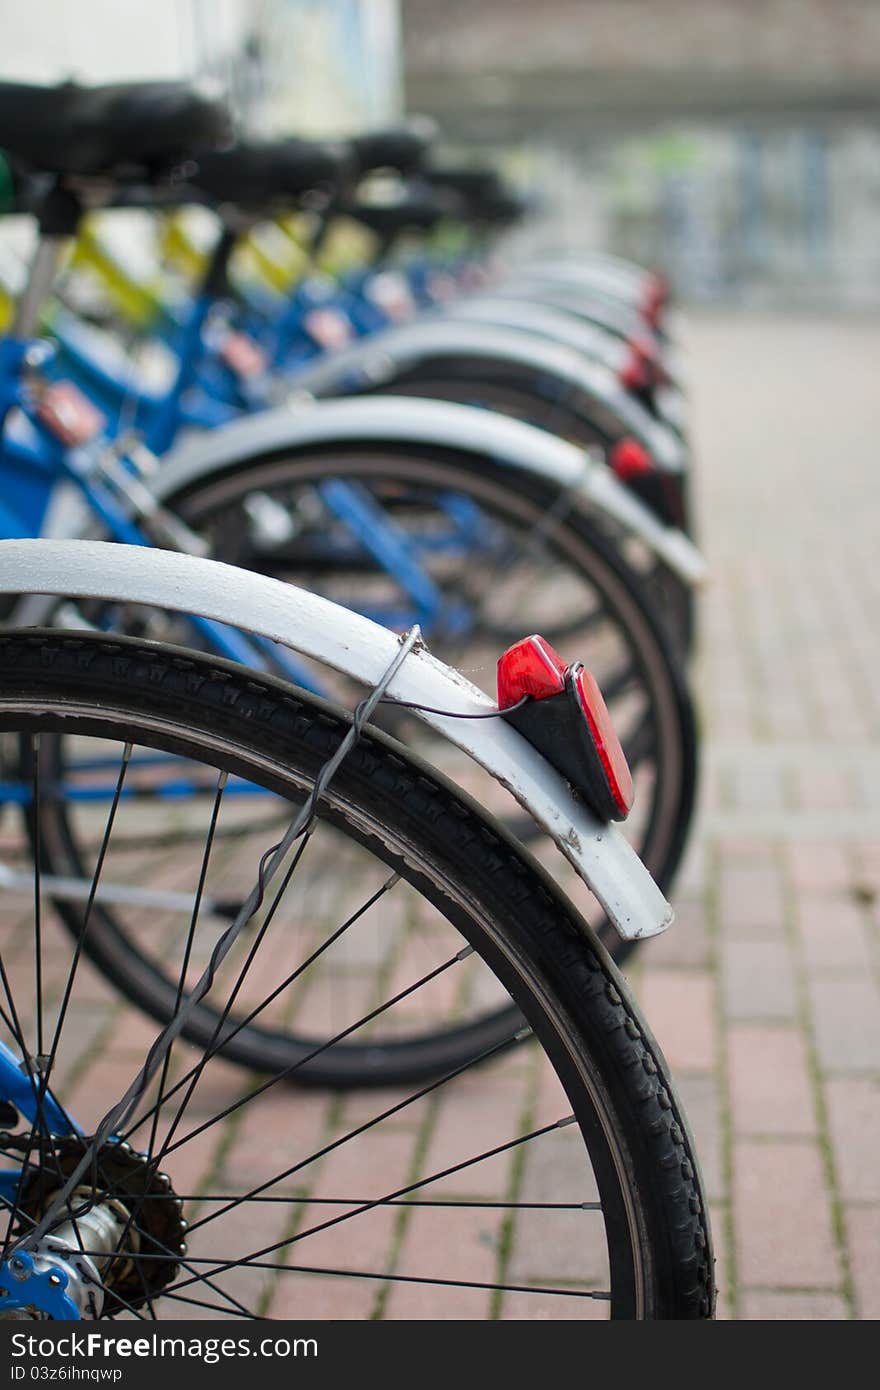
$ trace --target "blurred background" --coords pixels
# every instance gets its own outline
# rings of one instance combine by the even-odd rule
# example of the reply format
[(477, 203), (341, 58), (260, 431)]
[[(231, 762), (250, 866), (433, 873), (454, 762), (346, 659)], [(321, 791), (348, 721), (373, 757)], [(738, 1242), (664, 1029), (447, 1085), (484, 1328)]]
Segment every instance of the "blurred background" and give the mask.
[(870, 0), (601, 0), (296, 0), (117, 0), (110, 11), (98, 0), (43, 4), (38, 25), (28, 7), (2, 0), (3, 75), (40, 81), (75, 75), (85, 80), (196, 74), (222, 82), (250, 128), (335, 132), (386, 120), (402, 107), (436, 117), (449, 144), (493, 153), (542, 200), (543, 215), (531, 224), (527, 237), (567, 246), (594, 244), (663, 267), (686, 299), (875, 304), (880, 294), (880, 6)]

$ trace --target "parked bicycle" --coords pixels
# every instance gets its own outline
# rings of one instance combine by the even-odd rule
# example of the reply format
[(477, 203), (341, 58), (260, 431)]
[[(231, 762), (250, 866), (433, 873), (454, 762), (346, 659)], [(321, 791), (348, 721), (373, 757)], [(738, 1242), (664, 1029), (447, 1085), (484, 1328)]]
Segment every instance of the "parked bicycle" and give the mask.
[[(398, 700), (512, 788), (629, 938), (668, 926), (670, 910), (632, 850), (606, 819), (608, 798), (620, 815), (629, 799), (625, 762), (599, 694), (582, 668), (564, 668), (543, 644), (528, 643), (500, 666), (499, 704), (427, 654), (412, 631), (404, 639), (293, 587), (204, 560), (115, 543), (0, 542), (0, 592), (52, 594), (181, 610), (246, 631), (338, 669), (368, 691), (353, 716), (275, 678), (199, 652), (102, 632), (24, 629), (0, 635), (0, 731), (21, 746), (35, 814), (69, 795), (56, 781), (59, 738), (113, 768), (114, 798), (97, 811), (84, 918), (62, 961), (47, 935), (48, 880), (38, 838), (15, 960), (2, 956), (0, 1017), (13, 1045), (0, 1048), (1, 1197), (9, 1212), (0, 1267), (0, 1318), (154, 1318), (197, 1309), (214, 1317), (295, 1316), (301, 1281), (320, 1276), (330, 1297), (366, 1283), (386, 1302), (412, 1286), (466, 1290), (475, 1316), (499, 1316), (508, 1297), (578, 1300), (587, 1317), (705, 1317), (712, 1313), (712, 1256), (706, 1209), (691, 1139), (661, 1056), (611, 960), (557, 884), (488, 812), (368, 721), (380, 700)], [(161, 942), (176, 987), (171, 1013), (118, 1098), (81, 1092), (73, 1112), (66, 1061), (91, 919), (122, 863), (136, 879), (140, 797), (155, 757), (170, 756), (203, 797), (185, 805), (202, 832), (164, 904), (157, 884), (138, 930)], [(291, 1092), (283, 1134), (269, 1141), (262, 1131), (266, 1092), (339, 1047), (368, 1050), (375, 1020), (396, 1016), (405, 1034), (414, 1014), (447, 1018), (445, 994), (501, 990), (520, 1011), (507, 1035), (448, 1053), (442, 1072), (310, 1137)], [(402, 939), (398, 968), (306, 1054), (278, 1053), (268, 1075), (216, 1103), (216, 1081), (231, 1041), (306, 1009), (325, 957), (353, 943), (376, 911)], [(478, 1064), (504, 1058), (525, 1033), (535, 1040), (523, 1112), (476, 1142), (456, 1124), (452, 1098)], [(407, 1118), (422, 1126), (406, 1178), (395, 1181), (358, 1159), (358, 1149)], [(549, 1228), (562, 1217), (579, 1231), (575, 1276), (563, 1285), (526, 1277)], [(228, 790), (240, 780), (279, 807), (278, 823), (245, 822)], [(529, 1199), (529, 1172), (548, 1149), (564, 1174), (550, 1202)], [(193, 1152), (221, 1124), (227, 1137), (206, 1179), (192, 1190)], [(562, 698), (572, 726), (561, 773), (535, 747), (558, 734)], [(320, 1163), (344, 1152), (352, 1186), (326, 1188)], [(379, 1239), (370, 1218), (391, 1218), (394, 1238)], [(406, 948), (416, 924), (428, 926), (416, 954)], [(486, 1223), (499, 1239), (486, 1272)], [(181, 895), (188, 895), (185, 933), (177, 931)], [(454, 1254), (438, 1236), (455, 1221)], [(596, 815), (582, 797), (607, 799)], [(404, 1235), (414, 1252), (400, 1264)]]
[[(74, 233), (85, 190), (105, 198), (135, 187), (140, 201), (168, 198), (169, 180), (141, 165), (121, 173), (122, 138), (159, 99), (178, 111), (174, 140), (188, 142), (187, 92), (149, 89), (80, 94), (87, 114), (104, 113), (84, 148), (72, 137), (64, 156), (75, 170), (55, 169), (41, 213), (43, 236), (6, 359), (4, 465), (9, 479), (3, 517), (6, 534), (82, 534), (85, 524), (121, 540), (210, 553), (327, 593), (401, 629), (418, 621), (435, 648), (469, 670), (492, 674), (497, 651), (530, 627), (588, 658), (619, 723), (638, 792), (632, 839), (659, 881), (667, 884), (682, 850), (692, 806), (695, 756), (692, 712), (681, 670), (639, 577), (593, 521), (598, 506), (612, 516), (622, 493), (606, 470), (575, 449), (521, 424), (455, 405), (378, 398), (270, 412), (216, 430), (165, 461), (153, 477), (154, 454), (124, 435), (108, 438), (99, 419), (67, 387), (50, 382), (29, 334), (54, 273), (58, 237)], [(171, 620), (165, 615), (47, 601), (18, 608), (16, 621), (64, 621), (182, 640), (315, 686), (304, 666), (211, 620)], [(134, 906), (106, 900), (93, 911), (84, 948), (119, 987), (161, 1021), (167, 1018), (175, 990), (162, 949), (138, 939)], [(82, 805), (71, 795), (28, 820), (55, 885), (86, 883), (92, 831)], [(20, 145), (11, 126), (3, 139), (33, 163), (54, 164), (48, 135), (58, 117), (50, 102), (35, 106), (32, 89), (6, 88), (9, 108), (31, 115), (18, 126), (40, 144)], [(399, 1078), (404, 1061), (399, 1051), (372, 1045), (369, 1067), (337, 1071), (338, 1084)], [(55, 888), (59, 913), (76, 936), (82, 930), (82, 893)], [(29, 778), (13, 765), (8, 770), (5, 799), (31, 806)], [(176, 769), (153, 765), (152, 796), (181, 795)], [(91, 798), (111, 802), (114, 782), (106, 766), (88, 767)], [(506, 1006), (474, 1008), (484, 1028), (507, 1033), (512, 1011)], [(428, 1048), (409, 1051), (406, 1075), (429, 1075), (437, 1056)], [(75, 785), (81, 767), (73, 745), (61, 744), (63, 782)], [(329, 1080), (338, 1054), (318, 1068), (303, 1067), (299, 1080)], [(180, 400), (192, 364), (190, 353), (168, 398)], [(170, 849), (167, 829), (153, 836), (155, 863)], [(68, 119), (76, 131), (76, 95), (62, 88)], [(119, 127), (106, 120), (109, 101), (128, 110)], [(87, 504), (86, 521), (69, 507), (72, 488)], [(668, 537), (656, 526), (641, 532), (662, 548)], [(257, 1047), (249, 1048), (247, 1062), (262, 1065)], [(603, 938), (615, 949), (613, 933), (600, 923)], [(396, 711), (394, 728), (411, 736)], [(184, 826), (175, 839), (185, 849)]]

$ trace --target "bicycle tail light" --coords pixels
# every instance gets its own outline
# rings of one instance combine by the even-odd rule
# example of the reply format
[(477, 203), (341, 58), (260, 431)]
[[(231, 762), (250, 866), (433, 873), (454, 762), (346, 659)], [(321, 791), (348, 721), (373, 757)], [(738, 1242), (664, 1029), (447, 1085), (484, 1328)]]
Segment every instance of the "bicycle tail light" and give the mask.
[(618, 378), (622, 386), (633, 392), (648, 392), (654, 384), (651, 368), (649, 363), (636, 347), (630, 344), (627, 349), (626, 357), (618, 373)]
[(654, 463), (647, 449), (637, 440), (627, 435), (613, 443), (608, 452), (608, 463), (620, 481), (629, 482), (636, 478), (652, 473), (654, 469)]
[(499, 658), (497, 681), (499, 707), (504, 717), (565, 777), (602, 821), (625, 819), (633, 806), (634, 792), (630, 769), (595, 678), (581, 663), (567, 665), (551, 645), (541, 636), (532, 634), (512, 646)]
[(653, 344), (637, 334), (626, 342), (626, 355), (618, 373), (618, 379), (626, 389), (639, 393), (647, 393), (657, 386), (664, 384), (667, 376)]
[(659, 327), (663, 315), (663, 311), (670, 297), (670, 285), (664, 276), (657, 274), (651, 274), (641, 304), (641, 312), (643, 317), (653, 329)]
[(639, 497), (667, 526), (682, 527), (686, 523), (680, 476), (657, 468), (650, 454), (640, 442), (630, 437), (624, 437), (609, 447), (607, 461), (617, 478)]

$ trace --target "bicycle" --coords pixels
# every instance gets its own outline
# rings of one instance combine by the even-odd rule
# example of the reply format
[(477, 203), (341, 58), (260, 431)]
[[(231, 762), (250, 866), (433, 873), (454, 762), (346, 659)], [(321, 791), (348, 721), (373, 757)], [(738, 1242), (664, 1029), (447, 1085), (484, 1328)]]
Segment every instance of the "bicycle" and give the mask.
[[(398, 445), (413, 442), (412, 407), (395, 400), (391, 421), (379, 401), (338, 404), (329, 427), (323, 407), (296, 428), (310, 446), (292, 461), (289, 416), (268, 416), (211, 434), (208, 449), (181, 456), (179, 469), (167, 463), (146, 491), (138, 450), (110, 450), (91, 424), (72, 451), (52, 411), (53, 391), (22, 370), (29, 347), (23, 343), (12, 356), (7, 396), (33, 423), (40, 446), (35, 456), (20, 446), (13, 456), (31, 480), (42, 517), (53, 475), (72, 481), (102, 525), (119, 540), (212, 549), (215, 554), (324, 585), (347, 585), (349, 600), (363, 608), (365, 580), (388, 576), (368, 608), (405, 628), (417, 619), (443, 642), (445, 615), (473, 608), (484, 662), (516, 636), (503, 610), (511, 589), (493, 585), (498, 611), (482, 614), (479, 599), (433, 583), (461, 553), (461, 536), (490, 516), (487, 576), (519, 577), (535, 591), (535, 576), (570, 596), (569, 640), (575, 640), (583, 611), (602, 637), (600, 664), (617, 660), (624, 679), (606, 683), (609, 700), (628, 714), (626, 742), (641, 790), (641, 819), (633, 832), (647, 862), (667, 878), (682, 849), (693, 792), (693, 728), (684, 683), (640, 590), (613, 549), (594, 540), (578, 496), (594, 482), (577, 452), (555, 445), (551, 487), (526, 472), (526, 456), (535, 448), (531, 430), (478, 413), (431, 404), (419, 408), (419, 419), (432, 418), (434, 447), (415, 456)], [(94, 911), (85, 948), (121, 989), (161, 1020), (173, 999), (161, 957), (150, 956), (130, 922), (130, 910), (118, 901)], [(56, 882), (84, 883), (90, 834), (79, 807), (71, 800), (41, 808), (38, 826), (47, 870)], [(166, 617), (121, 614), (130, 631), (177, 636), (251, 665), (261, 662), (308, 685), (308, 675), (275, 652), (205, 620), (169, 629)], [(343, 535), (343, 548), (327, 552), (331, 515), (319, 505), (340, 479), (356, 486), (369, 527), (355, 515)], [(398, 538), (400, 520), (411, 513), (423, 531), (423, 549), (377, 554), (376, 537)], [(279, 516), (279, 498), (294, 488), (311, 507), (287, 504), (280, 514), (300, 520), (298, 548), (269, 524)], [(513, 499), (501, 466), (489, 458), (501, 437), (529, 493)], [(371, 1066), (359, 1076), (340, 1071), (339, 1084), (388, 1079), (392, 1052), (373, 1047)], [(74, 935), (81, 929), (82, 905), (75, 895), (58, 898), (59, 910)], [(7, 781), (7, 799), (29, 806), (28, 779), (12, 767)], [(83, 611), (81, 604), (72, 614), (76, 623), (111, 624), (121, 617), (106, 607)], [(338, 422), (347, 410), (354, 420), (347, 456), (342, 458)], [(52, 623), (54, 608), (30, 606), (17, 621)], [(409, 1065), (429, 1071), (437, 1062), (428, 1046), (411, 1054)], [(509, 1016), (503, 1007), (486, 1010), (485, 1026), (505, 1031)], [(13, 515), (6, 534), (22, 534), (27, 521)], [(113, 788), (106, 778), (93, 792), (109, 802)], [(389, 427), (397, 431), (397, 449), (387, 443)], [(476, 659), (480, 647), (471, 639), (468, 659)], [(373, 439), (363, 426), (367, 416), (373, 417)], [(64, 763), (72, 783), (77, 763)], [(29, 297), (32, 310), (42, 297), (35, 291)], [(259, 547), (243, 557), (241, 543)]]
[[(650, 331), (635, 309), (622, 308), (627, 320), (619, 340), (601, 323), (575, 323), (572, 297), (563, 313), (554, 299), (552, 282), (538, 280), (535, 288), (518, 276), (488, 293), (444, 304), (444, 312), (408, 325), (391, 323), (384, 305), (392, 280), (399, 294), (410, 295), (402, 275), (378, 260), (333, 291), (304, 284), (279, 311), (276, 298), (246, 294), (247, 307), (237, 326), (260, 343), (264, 366), (281, 379), (266, 395), (252, 366), (244, 383), (221, 360), (198, 383), (241, 409), (268, 402), (291, 385), (322, 397), (365, 391), (392, 391), (490, 406), (579, 443), (605, 447), (619, 476), (667, 524), (678, 528), (687, 521), (684, 487), (686, 461), (681, 400), (667, 388), (655, 395), (668, 375), (645, 336)], [(351, 166), (334, 153), (298, 142), (247, 143), (206, 157), (181, 198), (244, 207), (224, 230), (201, 275), (189, 327), (182, 330), (160, 301), (154, 308), (164, 336), (185, 361), (196, 349), (206, 355), (201, 333), (213, 300), (228, 290), (227, 267), (236, 244), (258, 215), (293, 203), (308, 173), (326, 189), (337, 187)], [(448, 219), (448, 206), (419, 200), (377, 205), (331, 201), (323, 217), (326, 228), (340, 213), (383, 231), (376, 254), (392, 249), (396, 236), (411, 229), (415, 208), (426, 227)], [(414, 152), (397, 131), (373, 137), (354, 162), (358, 177), (377, 165), (411, 169)], [(117, 304), (143, 306), (143, 289), (93, 237), (84, 259), (112, 282)], [(64, 346), (98, 391), (108, 385), (68, 323), (55, 325)], [(163, 453), (172, 439), (167, 426), (155, 446)], [(218, 337), (220, 359), (231, 345), (222, 333)], [(111, 383), (108, 404), (112, 409), (119, 392)], [(208, 414), (200, 423), (215, 424), (222, 416)], [(316, 255), (320, 240), (303, 253)], [(200, 377), (193, 364), (189, 385)]]
[[(555, 883), (485, 810), (368, 721), (380, 698), (403, 700), (516, 789), (627, 934), (662, 930), (670, 911), (637, 858), (611, 825), (601, 823), (488, 697), (419, 649), (415, 631), (403, 639), (312, 595), (205, 560), (114, 544), (27, 541), (0, 543), (0, 592), (53, 593), (181, 609), (231, 624), (335, 665), (370, 691), (352, 716), (274, 678), (191, 650), (90, 631), (17, 630), (0, 635), (0, 729), (29, 753), (35, 806), (54, 796), (51, 750), (59, 732), (113, 749), (117, 783), (94, 860), (88, 901), (97, 903), (133, 800), (125, 795), (128, 776), (138, 777), (135, 748), (174, 754), (204, 786), (203, 844), (192, 854), (189, 925), (178, 961), (176, 1006), (115, 1103), (97, 1095), (71, 1115), (60, 1078), (73, 998), (83, 986), (83, 926), (63, 971), (49, 942), (42, 859), (33, 861), (28, 935), (12, 971), (1, 958), (2, 1020), (19, 1050), (0, 1048), (4, 1169), (0, 1192), (9, 1214), (0, 1270), (0, 1318), (154, 1318), (193, 1308), (217, 1317), (290, 1316), (310, 1289), (377, 1287), (375, 1315), (406, 1316), (414, 1291), (430, 1289), (435, 1314), (446, 1290), (466, 1295), (474, 1316), (503, 1316), (507, 1299), (560, 1300), (615, 1317), (707, 1317), (713, 1306), (711, 1239), (693, 1145), (661, 1057), (613, 964)], [(522, 1010), (515, 1031), (421, 1087), (394, 1095), (357, 1120), (342, 1113), (317, 1141), (297, 1128), (297, 1100), (289, 1099), (283, 1140), (267, 1143), (261, 1117), (267, 1090), (297, 1071), (290, 1063), (243, 1091), (210, 1091), (231, 1033), (251, 1023), (394, 892), (407, 895), (406, 913), (430, 916), (442, 937), (435, 960), (405, 974), (315, 1050), (338, 1047), (395, 1007), (432, 1008), (430, 987), (451, 973), (478, 968)], [(284, 831), (253, 828), (249, 871), (232, 921), (220, 929), (204, 920), (224, 875), (217, 859), (228, 785), (237, 777), (265, 789), (283, 805)], [(537, 1089), (513, 1123), (472, 1144), (447, 1108), (475, 1065), (506, 1057), (534, 1067)], [(402, 1180), (358, 1163), (357, 1147), (416, 1112), (428, 1127)], [(313, 919), (281, 989), (259, 980), (260, 947), (307, 906)], [(564, 1283), (527, 1276), (548, 1221), (564, 1224), (578, 1256), (574, 1277)], [(225, 1148), (203, 1186), (187, 1187), (189, 1145), (235, 1117)], [(570, 1176), (551, 1202), (529, 1199), (535, 1154), (548, 1145)], [(347, 874), (348, 904), (313, 893), (339, 865), (341, 842), (361, 869)], [(214, 993), (218, 1011), (194, 1053), (182, 1054), (178, 1038)], [(358, 1191), (321, 1183), (321, 1161), (344, 1153)], [(453, 1263), (432, 1264), (435, 1233), (456, 1220)], [(612, 766), (623, 767), (592, 696), (580, 713), (599, 720)], [(310, 885), (302, 877), (326, 834), (331, 844)], [(509, 1052), (526, 1031), (538, 1044), (529, 1054)], [(499, 1242), (486, 1272), (486, 1226)], [(245, 933), (262, 901), (266, 908), (255, 937)], [(414, 1248), (408, 1264), (399, 1255), (405, 1237)]]

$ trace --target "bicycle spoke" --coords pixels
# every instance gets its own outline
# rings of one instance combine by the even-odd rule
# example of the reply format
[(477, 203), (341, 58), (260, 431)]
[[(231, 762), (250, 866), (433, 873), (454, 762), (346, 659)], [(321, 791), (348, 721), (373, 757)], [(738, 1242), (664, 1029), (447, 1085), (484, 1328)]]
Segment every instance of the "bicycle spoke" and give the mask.
[[(263, 1194), (247, 1198), (249, 1203), (314, 1206), (357, 1206), (372, 1202), (373, 1206), (423, 1207), (431, 1208), (573, 1211), (602, 1211), (601, 1204), (597, 1202), (576, 1201), (558, 1202), (518, 1201), (458, 1198), (419, 1199), (415, 1200), (391, 1198), (373, 1199), (358, 1197), (347, 1198), (285, 1195), (269, 1196)], [(205, 1203), (220, 1202), (236, 1202), (239, 1194), (194, 1194), (182, 1195), (174, 1193), (166, 1199)]]
[[(265, 1181), (220, 1210), (200, 1219), (191, 1225), (190, 1230), (194, 1230), (215, 1220), (229, 1210), (249, 1200), (253, 1196), (286, 1179), (318, 1159), (336, 1150), (422, 1099), (471, 1069), (476, 1065), (497, 1055), (529, 1034), (530, 1030), (526, 1027), (510, 1037), (473, 1056), (472, 1059), (425, 1086), (353, 1129), (331, 1141), (321, 1149), (272, 1178)], [(402, 1195), (410, 1189), (406, 1188), (388, 1195), (394, 1197)]]
[(81, 957), (92, 911), (103, 868), (133, 749), (131, 743), (125, 743), (117, 779), (90, 885), (83, 916), (82, 926), (79, 930), (54, 1032), (46, 1070), (46, 1082), (48, 1086), (57, 1053), (78, 967)]
[[(400, 875), (395, 872), (352, 914), (297, 967), (270, 992), (266, 998), (224, 1035), (222, 1046), (226, 1046), (231, 1039), (247, 1026), (292, 984), (296, 982), (334, 943), (400, 880)], [(167, 1101), (192, 1078), (198, 1079), (207, 1064), (223, 1048), (212, 1043), (195, 1065), (170, 1088), (166, 1095)], [(125, 1137), (129, 1138), (152, 1114), (151, 1108), (126, 1132)], [(191, 1091), (187, 1093), (186, 1104), (191, 1096)]]
[[(157, 1165), (169, 1150), (170, 1143), (210, 1058), (221, 1051), (238, 1029), (234, 1029), (231, 1033), (224, 1033), (224, 1028), (234, 1003), (279, 905), (301, 861), (311, 837), (311, 832), (306, 831), (250, 949), (216, 1025), (212, 1036), (201, 1058), (191, 1072), (191, 1083), (177, 1110), (169, 1130), (166, 1134), (156, 1161)], [(153, 1119), (152, 1132), (156, 1132), (162, 1100), (161, 1093), (153, 1108)], [(167, 1099), (179, 1089), (182, 1083), (178, 1082), (165, 1098)], [(181, 1001), (179, 996), (175, 1008), (175, 1012), (179, 1009)], [(128, 1134), (133, 1133), (138, 1126), (130, 1127)]]
[(405, 1275), (385, 1272), (327, 1268), (322, 1266), (292, 1266), (274, 1262), (257, 1261), (249, 1265), (250, 1268), (282, 1273), (370, 1280), (384, 1282), (469, 1289), (494, 1292), (518, 1292), (559, 1296), (567, 1296), (611, 1302), (611, 1290), (579, 1289), (573, 1286), (563, 1287), (497, 1283), (427, 1276)]
[[(224, 1119), (279, 1082), (288, 1078), (305, 1065), (381, 1015), (405, 998), (409, 997), (452, 967), (468, 957), (472, 949), (468, 947), (447, 960), (414, 983), (346, 1028), (316, 1047), (303, 1057), (269, 1078), (258, 1087), (233, 1102), (224, 1110), (203, 1123), (168, 1148), (167, 1152), (171, 1153)], [(506, 1041), (498, 1046), (505, 1047), (509, 1045)]]
[[(563, 1286), (532, 1284), (515, 1284), (447, 1278), (436, 1276), (406, 1275), (383, 1271), (368, 1271), (320, 1266), (291, 1265), (284, 1263), (256, 1258), (243, 1261), (229, 1262), (224, 1268), (236, 1268), (246, 1264), (248, 1268), (287, 1274), (295, 1274), (371, 1280), (385, 1282), (461, 1288), (495, 1292), (519, 1292), (559, 1296), (568, 1296), (610, 1302), (612, 1291), (605, 1289), (582, 1289), (575, 1285)], [(190, 1285), (184, 1282), (178, 1285), (170, 1285), (161, 1296), (193, 1303), (177, 1291)], [(191, 1263), (209, 1263), (207, 1257)]]
[[(417, 625), (401, 640), (395, 655), (371, 693), (358, 705), (350, 726), (335, 751), (319, 770), (308, 798), (294, 817), (280, 842), (265, 853), (259, 865), (257, 881), (231, 924), (216, 942), (208, 963), (199, 980), (153, 1044), (143, 1065), (123, 1096), (99, 1122), (86, 1153), (76, 1166), (28, 1241), (35, 1241), (44, 1235), (88, 1166), (92, 1156), (111, 1135), (129, 1123), (149, 1084), (161, 1065), (165, 1054), (212, 985), (218, 970), (245, 926), (262, 904), (267, 888), (279, 871), (292, 845), (312, 824), (320, 800), (343, 761), (359, 739), (363, 729), (399, 669), (420, 638)], [(129, 758), (132, 745), (126, 744), (126, 751)], [(114, 808), (118, 803), (118, 794), (114, 799)]]
[[(417, 1180), (379, 1198), (371, 1200), (356, 1209), (321, 1223), (254, 1252), (248, 1256), (216, 1266), (209, 1271), (212, 1278), (226, 1269), (250, 1264), (264, 1256), (289, 1247), (308, 1237), (352, 1219), (381, 1205), (472, 1167), (487, 1159), (520, 1147), (541, 1137), (575, 1122), (575, 1116), (567, 1116), (560, 1120), (538, 1128), (423, 1178)], [(190, 1226), (191, 1232), (223, 1214), (222, 1210)], [(182, 1281), (170, 1288), (186, 1287), (190, 1281)], [(281, 1181), (287, 1173), (272, 1181)], [(192, 1258), (191, 1263), (204, 1263)], [(337, 1146), (331, 1144), (326, 1151)], [(390, 1113), (395, 1113), (396, 1107)]]
[(27, 1046), (21, 1024), (12, 993), (4, 959), (0, 951), (0, 978), (8, 1007), (8, 1015), (4, 1014), (5, 1020), (11, 1029), (14, 1040), (19, 1049), (25, 1071), (33, 1093), (36, 1112), (35, 1121), (30, 1130), (24, 1160), (21, 1167), (15, 1195), (0, 1252), (0, 1260), (5, 1259), (11, 1238), (15, 1214), (23, 1193), (26, 1171), (38, 1132), (42, 1135), (45, 1130), (42, 1109), (47, 1079), (41, 1071), (38, 1082), (34, 1076), (33, 1059)]
[(256, 1315), (246, 1311), (242, 1311), (179, 1294), (169, 1293), (163, 1290), (162, 1298), (168, 1298), (172, 1301), (191, 1306), (198, 1307), (218, 1313), (225, 1317), (232, 1316), (238, 1316), (252, 1320)]
[[(228, 776), (224, 771), (218, 778), (208, 831), (203, 851), (193, 907), (184, 948), (176, 991), (175, 1012), (179, 1006), (182, 998), (200, 911), (223, 794)], [(158, 1115), (161, 1106), (173, 1051), (170, 1047), (164, 1061), (158, 1087), (156, 1114), (149, 1138), (147, 1154), (149, 1160), (152, 1156), (156, 1139)]]
[[(43, 1011), (43, 977), (41, 863), (41, 851), (40, 838), (38, 833), (34, 838), (33, 868), (34, 874), (33, 908), (34, 912), (34, 946), (36, 1018), (36, 1051), (38, 1058), (44, 1055)], [(39, 752), (40, 734), (33, 734), (30, 740), (30, 753), (32, 765), (32, 813), (35, 826), (39, 826), (40, 820), (41, 793)]]

